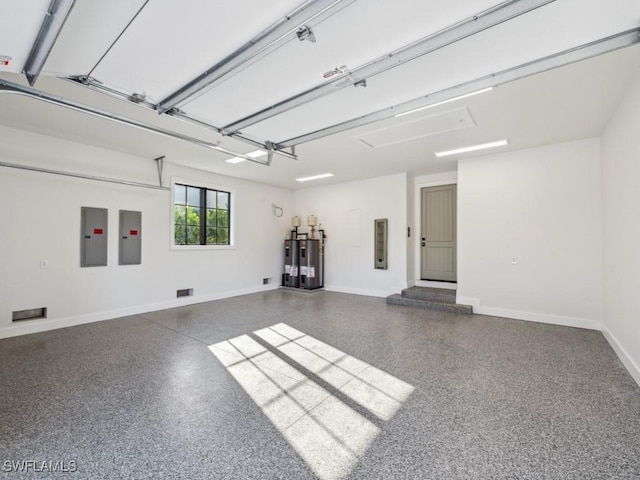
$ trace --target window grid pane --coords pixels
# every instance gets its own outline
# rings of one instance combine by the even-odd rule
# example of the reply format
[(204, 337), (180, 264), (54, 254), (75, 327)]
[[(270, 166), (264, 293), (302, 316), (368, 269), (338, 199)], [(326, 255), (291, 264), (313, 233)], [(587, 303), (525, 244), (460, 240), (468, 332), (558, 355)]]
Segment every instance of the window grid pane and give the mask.
[(219, 209), (228, 210), (229, 208), (229, 193), (227, 192), (218, 192), (217, 197), (217, 208)]
[(200, 195), (201, 189), (196, 187), (187, 187), (187, 204), (191, 206), (195, 206), (199, 207), (200, 205)]
[(174, 241), (175, 245), (230, 245), (230, 193), (221, 191), (179, 184), (175, 184), (174, 199), (174, 224), (175, 230)]
[(186, 186), (184, 185), (179, 184), (175, 184), (175, 189), (174, 200), (175, 204), (179, 204), (184, 205), (186, 204)]

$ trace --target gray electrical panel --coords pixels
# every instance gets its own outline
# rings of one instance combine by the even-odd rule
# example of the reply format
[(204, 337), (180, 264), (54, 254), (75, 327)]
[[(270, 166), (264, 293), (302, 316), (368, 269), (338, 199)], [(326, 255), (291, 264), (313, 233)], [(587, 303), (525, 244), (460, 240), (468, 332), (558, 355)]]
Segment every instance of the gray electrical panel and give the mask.
[(283, 277), (283, 286), (290, 287), (299, 287), (299, 240), (285, 240), (285, 256), (284, 260), (285, 264), (285, 271)]
[(130, 211), (120, 210), (119, 215), (119, 265), (137, 265), (141, 264), (141, 212), (137, 211)]
[(81, 207), (81, 267), (102, 266), (107, 266), (108, 210), (103, 208)]
[(300, 283), (300, 287), (306, 289), (313, 289), (323, 287), (323, 259), (322, 244), (320, 240), (316, 239), (299, 240)]
[(374, 269), (387, 269), (387, 262), (388, 224), (387, 219), (376, 219), (374, 222)]

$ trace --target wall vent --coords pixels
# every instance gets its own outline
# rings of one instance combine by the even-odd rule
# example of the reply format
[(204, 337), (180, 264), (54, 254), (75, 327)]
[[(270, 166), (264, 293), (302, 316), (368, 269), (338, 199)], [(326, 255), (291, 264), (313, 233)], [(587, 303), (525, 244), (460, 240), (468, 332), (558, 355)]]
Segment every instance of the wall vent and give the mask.
[(47, 307), (37, 308), (18, 311), (12, 312), (12, 321), (14, 322), (26, 320), (39, 319), (43, 319), (47, 318)]
[(190, 289), (181, 289), (177, 290), (177, 298), (191, 296), (193, 295), (193, 288), (188, 288)]
[(271, 277), (267, 277), (269, 278), (263, 278), (263, 285), (266, 285), (271, 283)]

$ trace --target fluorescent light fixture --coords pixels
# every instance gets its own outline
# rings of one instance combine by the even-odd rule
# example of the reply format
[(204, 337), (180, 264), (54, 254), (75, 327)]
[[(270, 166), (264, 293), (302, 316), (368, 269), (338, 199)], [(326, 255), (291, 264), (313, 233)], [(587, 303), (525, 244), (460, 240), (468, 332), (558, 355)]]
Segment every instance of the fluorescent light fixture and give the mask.
[(493, 90), (494, 87), (490, 87), (479, 90), (466, 94), (458, 96), (445, 100), (422, 107), (411, 110), (406, 112), (400, 113), (395, 115), (395, 117), (400, 117), (414, 113), (420, 111), (431, 108), (462, 99)]
[(445, 151), (437, 152), (433, 152), (437, 157), (441, 157), (446, 156), (469, 152), (486, 149), (507, 145), (509, 143), (508, 139), (498, 141), (476, 145)]
[(327, 173), (323, 174), (301, 178), (297, 178), (296, 181), (301, 182), (309, 181), (319, 179), (326, 178), (334, 176), (334, 174), (330, 173)]
[[(258, 158), (268, 154), (267, 153), (267, 152), (263, 150), (256, 150), (256, 151), (245, 154), (248, 156), (252, 158)], [(226, 160), (224, 160), (228, 163), (235, 164), (242, 162), (244, 162), (246, 159), (239, 157), (233, 157)]]

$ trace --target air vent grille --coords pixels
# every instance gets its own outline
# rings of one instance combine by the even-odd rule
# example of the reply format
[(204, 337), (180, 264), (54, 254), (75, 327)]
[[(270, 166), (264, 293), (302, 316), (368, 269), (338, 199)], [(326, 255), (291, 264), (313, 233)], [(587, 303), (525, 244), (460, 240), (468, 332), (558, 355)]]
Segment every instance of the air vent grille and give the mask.
[(177, 298), (191, 296), (193, 295), (193, 288), (188, 288), (190, 289), (181, 289), (177, 290)]
[(39, 319), (43, 319), (47, 318), (47, 307), (41, 307), (39, 308), (29, 309), (17, 311), (12, 312), (12, 321), (15, 322), (27, 320)]

